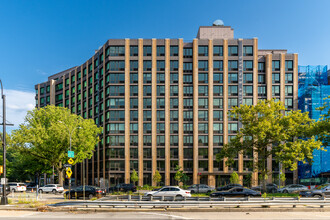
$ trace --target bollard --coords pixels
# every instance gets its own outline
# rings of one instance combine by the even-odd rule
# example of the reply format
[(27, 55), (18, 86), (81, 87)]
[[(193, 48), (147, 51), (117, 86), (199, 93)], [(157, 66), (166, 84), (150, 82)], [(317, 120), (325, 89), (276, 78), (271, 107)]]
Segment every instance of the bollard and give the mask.
[(131, 201), (131, 195), (128, 195), (128, 201)]
[(142, 201), (142, 195), (139, 195), (139, 201)]
[(161, 201), (164, 201), (164, 196), (161, 196)]
[(153, 201), (153, 196), (148, 197), (150, 198), (149, 201)]

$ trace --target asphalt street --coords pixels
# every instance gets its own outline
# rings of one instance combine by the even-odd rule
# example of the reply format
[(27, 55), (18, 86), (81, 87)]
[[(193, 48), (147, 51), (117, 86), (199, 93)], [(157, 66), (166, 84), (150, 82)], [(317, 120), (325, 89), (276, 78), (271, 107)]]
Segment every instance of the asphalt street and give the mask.
[(316, 219), (321, 220), (326, 219), (330, 219), (330, 212), (252, 212), (248, 213), (244, 212), (107, 212), (103, 213), (71, 212), (70, 213), (64, 212), (40, 212), (18, 211), (0, 211), (0, 220), (11, 220), (22, 219), (26, 220), (39, 219), (45, 219), (49, 220), (56, 219), (66, 220), (89, 219), (131, 219), (129, 220), (138, 219), (136, 220), (143, 219), (147, 220), (150, 219), (158, 219), (162, 220), (173, 219), (211, 219), (234, 220), (243, 219), (247, 220), (254, 219), (281, 220), (296, 220), (300, 219), (303, 220)]

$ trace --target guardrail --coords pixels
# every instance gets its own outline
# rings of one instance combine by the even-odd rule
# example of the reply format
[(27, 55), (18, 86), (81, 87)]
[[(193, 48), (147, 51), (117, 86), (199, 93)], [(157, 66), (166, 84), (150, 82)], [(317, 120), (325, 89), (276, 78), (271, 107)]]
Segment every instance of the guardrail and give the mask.
[[(207, 201), (196, 201), (189, 200), (189, 197), (182, 201), (178, 201), (171, 197), (172, 201), (166, 200), (165, 201), (166, 197), (162, 198), (157, 198), (143, 197), (141, 196), (139, 201), (130, 201), (132, 200), (124, 201), (69, 201), (55, 204), (52, 206), (78, 206), (86, 208), (91, 208), (95, 207), (100, 208), (104, 207), (119, 208), (140, 208), (144, 207), (153, 208), (171, 208), (175, 207), (178, 208), (191, 207), (202, 208), (225, 207), (234, 207), (238, 208), (243, 206), (258, 207), (263, 207), (265, 208), (273, 206), (278, 206), (280, 207), (287, 206), (295, 208), (298, 206), (310, 206), (323, 208), (326, 206), (330, 206), (330, 200), (325, 198), (317, 199), (296, 199), (298, 198), (288, 199), (274, 198), (270, 199), (256, 198), (251, 199), (249, 198), (239, 200), (235, 199), (221, 198), (222, 200), (218, 198), (211, 198)], [(159, 199), (158, 202), (154, 200)]]

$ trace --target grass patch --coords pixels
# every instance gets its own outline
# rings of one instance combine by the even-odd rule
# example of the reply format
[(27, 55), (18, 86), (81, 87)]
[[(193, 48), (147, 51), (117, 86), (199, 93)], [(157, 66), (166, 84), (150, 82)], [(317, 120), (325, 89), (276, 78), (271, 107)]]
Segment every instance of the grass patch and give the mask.
[(192, 193), (192, 195), (191, 193), (192, 197), (209, 197), (210, 195), (210, 193)]
[(299, 194), (297, 193), (269, 193), (268, 192), (267, 197), (299, 197)]

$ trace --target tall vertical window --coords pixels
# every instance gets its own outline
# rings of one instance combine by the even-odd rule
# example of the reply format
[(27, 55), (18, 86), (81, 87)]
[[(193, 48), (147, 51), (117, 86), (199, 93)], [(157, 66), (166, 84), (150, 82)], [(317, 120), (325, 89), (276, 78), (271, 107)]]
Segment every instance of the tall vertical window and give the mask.
[(288, 71), (292, 71), (293, 69), (293, 61), (291, 60), (286, 60), (285, 63), (285, 70)]
[(280, 86), (272, 86), (272, 96), (280, 96)]
[(276, 83), (280, 83), (280, 74), (278, 73), (273, 73), (272, 76), (272, 83), (275, 84)]
[(280, 71), (280, 61), (278, 60), (273, 60), (272, 63), (272, 71)]
[(293, 94), (293, 86), (285, 86), (285, 96), (292, 96)]
[(259, 62), (258, 65), (258, 72), (265, 72), (265, 63), (263, 62)]
[(286, 73), (285, 76), (285, 83), (293, 83), (293, 74), (291, 73)]
[(170, 46), (170, 56), (178, 56), (178, 46)]
[(163, 46), (157, 46), (157, 56), (165, 56), (165, 47)]

